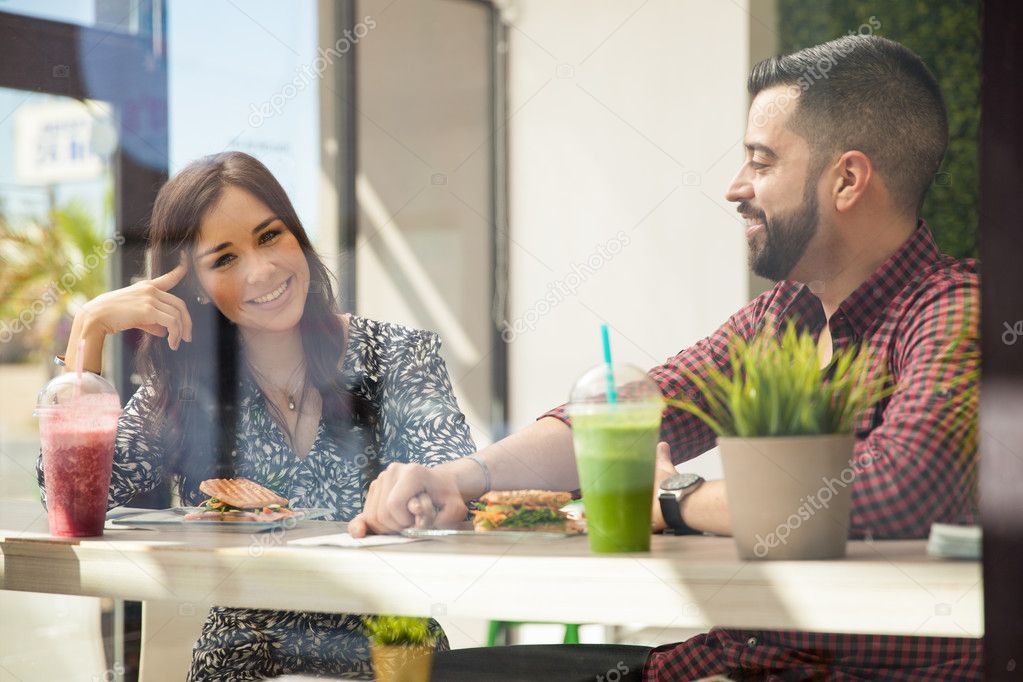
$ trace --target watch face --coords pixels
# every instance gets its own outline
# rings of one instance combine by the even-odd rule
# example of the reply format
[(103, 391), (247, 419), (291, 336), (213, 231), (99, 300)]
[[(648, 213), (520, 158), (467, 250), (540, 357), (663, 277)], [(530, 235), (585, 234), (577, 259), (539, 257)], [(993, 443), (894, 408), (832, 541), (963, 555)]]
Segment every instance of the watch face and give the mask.
[(693, 485), (702, 480), (699, 475), (691, 473), (679, 473), (663, 481), (660, 485), (660, 489), (668, 491), (675, 491), (685, 489)]

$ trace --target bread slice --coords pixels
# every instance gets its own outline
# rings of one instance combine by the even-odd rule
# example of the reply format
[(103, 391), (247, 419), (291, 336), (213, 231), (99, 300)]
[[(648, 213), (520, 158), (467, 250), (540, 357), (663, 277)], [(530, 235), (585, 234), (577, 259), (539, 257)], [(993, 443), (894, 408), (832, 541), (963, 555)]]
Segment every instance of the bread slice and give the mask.
[(242, 509), (259, 508), (273, 504), (284, 506), (288, 504), (288, 500), (278, 495), (272, 491), (248, 479), (239, 478), (237, 479), (209, 479), (202, 482), (199, 487), (202, 492), (225, 503)]
[(503, 505), (547, 507), (558, 509), (572, 501), (571, 493), (566, 492), (543, 490), (518, 490), (516, 491), (492, 491), (480, 496), (479, 501), (489, 505)]

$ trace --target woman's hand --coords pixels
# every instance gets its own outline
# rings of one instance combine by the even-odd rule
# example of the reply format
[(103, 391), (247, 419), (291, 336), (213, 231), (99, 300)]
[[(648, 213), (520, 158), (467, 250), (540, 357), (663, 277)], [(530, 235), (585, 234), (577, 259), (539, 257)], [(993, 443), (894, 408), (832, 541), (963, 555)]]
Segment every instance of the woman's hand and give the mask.
[(464, 520), (468, 512), (454, 480), (443, 472), (443, 467), (428, 468), (419, 464), (407, 464), (391, 463), (370, 485), (363, 511), (348, 523), (348, 531), (355, 538), (365, 537), (370, 532), (379, 534), (396, 533), (405, 528), (414, 526), (419, 528), (444, 527)]
[(192, 338), (192, 322), (184, 301), (168, 292), (182, 280), (188, 269), (187, 261), (183, 259), (173, 270), (153, 279), (140, 281), (127, 287), (108, 292), (93, 299), (81, 308), (84, 316), (83, 329), (86, 333), (108, 335), (129, 329), (136, 328), (158, 337), (167, 337), (168, 346), (173, 350), (177, 350), (182, 340), (190, 342)]

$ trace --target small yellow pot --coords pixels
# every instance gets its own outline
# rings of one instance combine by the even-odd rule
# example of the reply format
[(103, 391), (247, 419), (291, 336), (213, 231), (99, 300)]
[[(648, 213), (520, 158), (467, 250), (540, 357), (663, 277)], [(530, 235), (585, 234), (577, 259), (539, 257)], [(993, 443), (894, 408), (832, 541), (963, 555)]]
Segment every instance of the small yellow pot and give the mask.
[(385, 645), (371, 644), (371, 656), (375, 678), (380, 682), (429, 682), (431, 671), (434, 649), (433, 645)]

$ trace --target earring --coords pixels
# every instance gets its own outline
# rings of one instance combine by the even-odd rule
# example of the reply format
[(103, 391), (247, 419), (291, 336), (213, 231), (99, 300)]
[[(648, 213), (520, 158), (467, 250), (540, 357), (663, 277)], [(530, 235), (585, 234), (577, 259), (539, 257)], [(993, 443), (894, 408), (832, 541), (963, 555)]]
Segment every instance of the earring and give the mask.
[(205, 305), (208, 303), (208, 299), (201, 295), (197, 295), (196, 298), (197, 303), (201, 305)]

